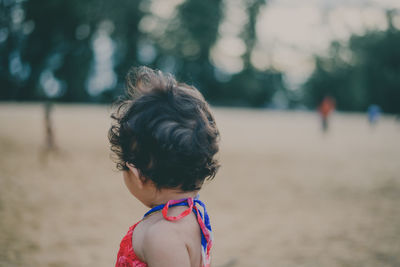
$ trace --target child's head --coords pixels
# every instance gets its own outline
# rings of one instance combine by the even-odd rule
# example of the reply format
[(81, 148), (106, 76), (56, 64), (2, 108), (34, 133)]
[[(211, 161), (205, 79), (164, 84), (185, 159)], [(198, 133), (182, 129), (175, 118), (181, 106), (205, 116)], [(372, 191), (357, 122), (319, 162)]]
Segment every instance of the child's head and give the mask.
[(205, 179), (212, 179), (215, 175), (218, 168), (218, 162), (214, 157), (218, 150), (219, 133), (208, 105), (199, 91), (194, 87), (179, 83), (171, 76), (145, 67), (141, 67), (130, 71), (127, 76), (127, 92), (130, 98), (119, 103), (117, 110), (112, 116), (114, 122), (109, 131), (109, 138), (111, 145), (111, 149), (116, 155), (117, 169), (128, 171), (130, 166), (134, 166), (137, 170), (140, 177), (144, 182), (152, 181), (158, 189), (169, 188), (179, 189), (184, 192), (199, 190)]

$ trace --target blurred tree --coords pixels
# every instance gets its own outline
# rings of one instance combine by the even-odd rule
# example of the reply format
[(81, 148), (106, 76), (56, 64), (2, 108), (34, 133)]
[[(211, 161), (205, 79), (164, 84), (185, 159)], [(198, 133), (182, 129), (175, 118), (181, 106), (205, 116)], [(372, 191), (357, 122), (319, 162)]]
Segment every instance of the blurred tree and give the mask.
[[(243, 0), (248, 19), (240, 36), (246, 45), (246, 49), (242, 58), (244, 65), (243, 71), (224, 81), (217, 80), (218, 70), (210, 61), (210, 52), (219, 37), (219, 25), (224, 18), (223, 11), (223, 0), (186, 0), (179, 4), (170, 19), (160, 18), (163, 24), (151, 29), (153, 21), (147, 19), (156, 16), (150, 6), (157, 1), (129, 0), (108, 1), (104, 0), (89, 0), (85, 1), (73, 0), (9, 0), (0, 2), (0, 31), (0, 80), (4, 89), (0, 94), (0, 99), (37, 100), (49, 97), (65, 101), (99, 101), (108, 102), (121, 93), (125, 75), (131, 66), (145, 64), (166, 71), (175, 73), (178, 79), (193, 84), (201, 90), (207, 99), (214, 103), (226, 103), (255, 106), (262, 106), (269, 101), (276, 90), (282, 86), (282, 74), (274, 71), (259, 71), (252, 66), (250, 58), (257, 41), (255, 29), (258, 13), (267, 0)], [(112, 47), (112, 65), (118, 79), (102, 92), (96, 91), (99, 95), (90, 95), (87, 90), (97, 65), (97, 40), (105, 35)]]
[(118, 82), (117, 83), (116, 91), (114, 91), (114, 96), (120, 94), (123, 87), (122, 85), (125, 80), (125, 76), (130, 67), (139, 65), (137, 57), (139, 40), (144, 36), (139, 29), (139, 24), (144, 14), (140, 7), (143, 0), (121, 0), (117, 1), (104, 1), (109, 5), (107, 9), (110, 14), (110, 18), (113, 22), (115, 26), (115, 29), (111, 37), (116, 42), (115, 67), (115, 71), (117, 75)]
[(243, 64), (243, 70), (239, 73), (234, 75), (231, 80), (224, 87), (223, 102), (235, 105), (243, 105), (257, 107), (263, 107), (269, 102), (276, 91), (284, 89), (282, 75), (283, 74), (275, 70), (260, 71), (255, 68), (254, 67), (251, 61), (251, 56), (257, 42), (256, 25), (257, 19), (261, 8), (266, 4), (266, 0), (245, 0), (244, 3), (247, 16), (247, 21), (244, 26), (240, 36), (243, 40), (246, 46), (245, 52), (242, 56)]
[(257, 18), (261, 7), (266, 4), (266, 0), (246, 0), (245, 3), (248, 20), (244, 27), (241, 35), (246, 46), (246, 50), (243, 56), (244, 69), (252, 68), (251, 59), (251, 55), (257, 41), (256, 26)]
[(305, 100), (309, 106), (315, 108), (325, 95), (333, 96), (336, 100), (338, 109), (345, 110), (365, 111), (369, 105), (374, 104), (380, 105), (384, 112), (395, 113), (400, 113), (400, 31), (393, 26), (391, 12), (387, 13), (389, 28), (385, 31), (372, 31), (360, 36), (353, 35), (347, 44), (341, 44), (337, 42), (332, 43), (329, 55), (326, 57), (317, 56), (315, 60), (316, 64), (315, 70), (304, 86), (305, 94)]
[[(22, 60), (31, 66), (31, 72), (28, 80), (25, 86), (21, 87), (18, 94), (18, 99), (24, 100), (34, 98), (42, 98), (47, 96), (43, 89), (45, 81), (41, 78), (44, 72), (49, 72), (53, 74), (55, 78), (59, 80), (59, 92), (53, 93), (65, 101), (88, 101), (88, 95), (86, 89), (86, 80), (89, 74), (90, 66), (93, 56), (91, 45), (92, 30), (97, 24), (96, 18), (90, 14), (95, 1), (83, 1), (73, 0), (69, 1), (59, 0), (30, 0), (25, 2), (26, 21), (30, 21), (34, 26), (32, 33), (28, 35), (21, 48)], [(78, 33), (79, 27), (85, 27), (85, 24), (87, 28), (85, 33)], [(54, 82), (51, 86), (55, 87)]]
[[(214, 73), (214, 67), (210, 61), (210, 50), (218, 38), (218, 33), (219, 25), (223, 19), (222, 4), (222, 0), (186, 0), (177, 7), (177, 14), (169, 23), (166, 32), (161, 39), (156, 41), (161, 44), (161, 51), (155, 66), (161, 69), (174, 72), (179, 79), (193, 84), (201, 90), (205, 97), (212, 100), (217, 97), (220, 84), (216, 81)], [(162, 43), (169, 44), (166, 48)], [(168, 65), (174, 65), (170, 69)]]
[(6, 100), (14, 98), (16, 93), (15, 89), (21, 86), (23, 82), (19, 77), (22, 72), (23, 67), (20, 60), (19, 47), (23, 37), (20, 29), (22, 26), (22, 12), (21, 5), (15, 1), (0, 1), (0, 85), (0, 99), (4, 99)]
[[(100, 26), (104, 21), (108, 21), (111, 28), (109, 33), (116, 43), (114, 68), (118, 74), (119, 85), (124, 79), (124, 74), (131, 65), (136, 63), (136, 46), (140, 33), (138, 29), (138, 24), (141, 18), (141, 12), (139, 8), (141, 1), (119, 0), (120, 1), (92, 0), (83, 1), (75, 0), (37, 0), (17, 1), (0, 1), (0, 54), (1, 52), (0, 66), (1, 70), (0, 79), (3, 89), (0, 94), (1, 99), (36, 100), (52, 96), (64, 101), (88, 101), (93, 97), (88, 94), (87, 88), (88, 80), (92, 72), (94, 55), (93, 50), (93, 42)], [(3, 35), (6, 35), (5, 41), (1, 41)]]
[(273, 70), (259, 71), (257, 69), (250, 67), (237, 74), (235, 74), (229, 82), (224, 85), (223, 96), (219, 103), (226, 105), (241, 106), (265, 107), (270, 101), (275, 92), (284, 89), (282, 73)]

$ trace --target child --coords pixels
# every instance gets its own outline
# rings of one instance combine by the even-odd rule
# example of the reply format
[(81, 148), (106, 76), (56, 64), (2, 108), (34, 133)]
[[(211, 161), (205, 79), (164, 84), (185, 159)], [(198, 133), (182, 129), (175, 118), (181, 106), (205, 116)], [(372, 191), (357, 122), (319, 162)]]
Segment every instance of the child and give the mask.
[(152, 267), (171, 266), (188, 266), (197, 267), (210, 265), (210, 251), (212, 244), (212, 236), (210, 222), (204, 205), (198, 198), (198, 193), (205, 179), (212, 179), (215, 175), (219, 165), (214, 157), (218, 150), (219, 133), (208, 105), (199, 91), (195, 88), (175, 81), (174, 77), (141, 66), (127, 74), (127, 93), (131, 98), (120, 103), (116, 111), (112, 116), (115, 122), (108, 131), (111, 149), (115, 154), (118, 169), (122, 170), (125, 183), (130, 193), (150, 209), (139, 222), (129, 228), (128, 232), (121, 242), (117, 258), (116, 266), (148, 266)]

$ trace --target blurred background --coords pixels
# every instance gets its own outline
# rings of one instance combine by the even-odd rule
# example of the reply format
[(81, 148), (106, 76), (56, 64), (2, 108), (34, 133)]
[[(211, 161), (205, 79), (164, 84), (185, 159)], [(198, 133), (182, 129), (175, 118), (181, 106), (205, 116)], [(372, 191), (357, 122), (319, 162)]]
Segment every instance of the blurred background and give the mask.
[(399, 71), (400, 53), (400, 4), (394, 0), (355, 0), (351, 1), (311, 0), (295, 3), (291, 1), (244, 0), (233, 1), (211, 0), (202, 1), (166, 0), (104, 1), (100, 0), (78, 1), (1, 0), (0, 5), (1, 18), (0, 23), (1, 86), (0, 100), (33, 101), (48, 99), (65, 102), (110, 102), (123, 91), (124, 76), (131, 66), (145, 65), (175, 74), (177, 78), (198, 87), (210, 102), (219, 105), (284, 108), (315, 108), (325, 95), (330, 95), (337, 100), (337, 109), (348, 111), (365, 111), (370, 104), (379, 105), (385, 113), (400, 113)]
[(107, 133), (110, 123), (110, 104), (123, 94), (125, 76), (130, 67), (144, 65), (174, 74), (178, 80), (196, 86), (212, 105), (222, 137), (219, 156), (222, 167), (215, 179), (202, 190), (202, 199), (208, 204), (215, 232), (214, 266), (400, 266), (400, 92), (400, 2), (396, 0), (307, 0), (303, 1), (271, 0), (67, 0), (0, 0), (0, 266), (113, 266), (121, 238), (132, 224), (141, 218), (146, 209), (129, 195), (109, 156)]

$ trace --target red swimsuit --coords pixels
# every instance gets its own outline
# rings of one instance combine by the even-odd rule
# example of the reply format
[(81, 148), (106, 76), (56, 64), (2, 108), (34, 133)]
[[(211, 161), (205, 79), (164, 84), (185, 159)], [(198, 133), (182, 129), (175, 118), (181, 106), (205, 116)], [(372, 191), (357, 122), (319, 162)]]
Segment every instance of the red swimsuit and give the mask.
[[(205, 205), (197, 198), (190, 198), (178, 200), (170, 200), (164, 205), (160, 205), (152, 209), (143, 216), (145, 217), (154, 212), (162, 210), (163, 217), (167, 220), (172, 221), (178, 220), (188, 215), (193, 211), (195, 214), (201, 230), (202, 260), (204, 267), (209, 267), (210, 261), (210, 250), (212, 246), (212, 233), (208, 215), (205, 208)], [(132, 241), (132, 235), (135, 228), (140, 222), (140, 221), (129, 228), (129, 230), (120, 243), (120, 248), (117, 256), (116, 267), (147, 267), (148, 265), (140, 260), (133, 250)], [(168, 208), (174, 206), (185, 206), (190, 206), (178, 216), (175, 217), (171, 216), (167, 216)], [(203, 209), (204, 215), (196, 205), (199, 204)]]
[(132, 242), (132, 235), (135, 228), (140, 222), (139, 220), (139, 222), (129, 228), (129, 230), (122, 240), (120, 244), (120, 249), (117, 256), (117, 261), (115, 266), (118, 267), (147, 267), (147, 264), (141, 261), (140, 260), (135, 253), (133, 249)]

